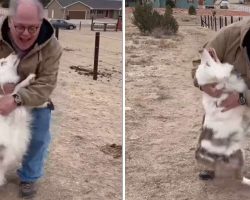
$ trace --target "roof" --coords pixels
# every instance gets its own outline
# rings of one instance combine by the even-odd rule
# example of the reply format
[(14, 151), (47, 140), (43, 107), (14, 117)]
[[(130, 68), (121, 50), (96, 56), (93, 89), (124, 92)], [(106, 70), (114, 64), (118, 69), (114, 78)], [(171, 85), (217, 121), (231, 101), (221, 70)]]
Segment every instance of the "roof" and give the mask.
[[(120, 0), (57, 0), (60, 5), (65, 8), (66, 7), (70, 6), (77, 3), (81, 3), (90, 8), (91, 9), (107, 9), (118, 10), (122, 8), (122, 1)], [(52, 0), (46, 7), (48, 7), (51, 2), (52, 4), (53, 0)]]

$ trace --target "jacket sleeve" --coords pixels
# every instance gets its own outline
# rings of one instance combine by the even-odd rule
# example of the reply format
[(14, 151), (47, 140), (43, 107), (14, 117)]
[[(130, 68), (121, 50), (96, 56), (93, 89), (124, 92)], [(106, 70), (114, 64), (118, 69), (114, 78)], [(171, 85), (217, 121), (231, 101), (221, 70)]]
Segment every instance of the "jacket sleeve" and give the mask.
[(49, 98), (52, 92), (56, 86), (58, 72), (59, 66), (59, 61), (62, 54), (62, 49), (58, 42), (54, 43), (55, 44), (50, 44), (50, 46), (46, 51), (46, 55), (45, 57), (39, 65), (38, 68), (36, 75), (35, 81), (31, 83), (28, 87), (20, 89), (17, 94), (21, 97), (22, 103), (23, 105), (32, 107), (39, 106), (46, 102)]
[(213, 39), (204, 45), (204, 48), (208, 49), (210, 48), (214, 48), (216, 53), (218, 57), (221, 62), (224, 62), (224, 57), (227, 49), (225, 48), (228, 46), (227, 43), (229, 41), (228, 37), (229, 38), (231, 27), (225, 27), (219, 31)]

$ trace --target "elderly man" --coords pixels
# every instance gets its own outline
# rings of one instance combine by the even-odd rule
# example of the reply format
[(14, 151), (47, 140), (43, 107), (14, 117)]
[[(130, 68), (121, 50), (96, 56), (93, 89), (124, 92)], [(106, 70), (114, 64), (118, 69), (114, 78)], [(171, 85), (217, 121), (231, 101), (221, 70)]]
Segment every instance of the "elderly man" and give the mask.
[(51, 112), (53, 105), (49, 97), (54, 89), (56, 84), (59, 65), (59, 60), (62, 54), (62, 50), (58, 42), (54, 36), (54, 31), (51, 25), (44, 17), (44, 12), (43, 7), (38, 0), (10, 0), (9, 15), (3, 19), (1, 26), (0, 47), (0, 58), (8, 56), (11, 52), (15, 52), (20, 56), (21, 60), (18, 68), (18, 72), (22, 80), (32, 73), (36, 73), (36, 79), (30, 86), (23, 88), (14, 95), (7, 94), (12, 92), (14, 87), (12, 84), (8, 84), (3, 87), (4, 92), (6, 95), (0, 99), (0, 115), (7, 115), (20, 105), (32, 107), (32, 115), (33, 119), (31, 128), (32, 132), (32, 137), (28, 151), (23, 160), (21, 169), (17, 170), (20, 178), (20, 193), (21, 197), (29, 198), (34, 196), (36, 192), (35, 182), (43, 175), (44, 161), (46, 157), (51, 136), (49, 131), (50, 125)]

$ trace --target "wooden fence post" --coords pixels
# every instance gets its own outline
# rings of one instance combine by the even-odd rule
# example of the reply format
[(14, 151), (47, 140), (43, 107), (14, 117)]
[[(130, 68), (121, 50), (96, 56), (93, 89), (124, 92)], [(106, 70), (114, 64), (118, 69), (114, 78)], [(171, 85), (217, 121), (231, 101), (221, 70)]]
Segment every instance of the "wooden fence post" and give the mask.
[(227, 16), (225, 16), (225, 26), (227, 26)]
[(95, 30), (94, 29), (93, 17), (92, 15), (91, 27), (91, 31)]
[(217, 20), (215, 16), (214, 18), (215, 30), (216, 32), (217, 30)]
[(233, 22), (233, 16), (231, 16), (231, 25)]
[(80, 31), (81, 29), (81, 22), (80, 20), (79, 29)]
[(95, 46), (94, 59), (94, 64), (93, 75), (93, 79), (96, 80), (97, 80), (98, 68), (98, 64), (99, 50), (100, 34), (100, 32), (96, 32), (95, 42)]
[(208, 20), (208, 28), (210, 28), (210, 21), (209, 16), (207, 16)]

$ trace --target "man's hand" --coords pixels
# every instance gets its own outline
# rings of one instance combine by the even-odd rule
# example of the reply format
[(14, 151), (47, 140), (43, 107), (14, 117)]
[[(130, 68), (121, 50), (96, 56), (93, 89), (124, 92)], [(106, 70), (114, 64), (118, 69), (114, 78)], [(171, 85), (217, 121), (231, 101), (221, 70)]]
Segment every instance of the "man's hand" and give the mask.
[(5, 95), (7, 96), (2, 96), (4, 97), (0, 98), (0, 115), (6, 116), (10, 113), (15, 109), (16, 109), (17, 106), (15, 102), (13, 97), (10, 95)]
[(235, 92), (229, 93), (229, 96), (223, 101), (222, 101), (221, 105), (218, 106), (223, 107), (225, 108), (221, 111), (223, 112), (227, 111), (240, 105), (239, 100), (239, 93)]
[(211, 83), (213, 84), (208, 84), (201, 86), (201, 90), (208, 94), (209, 96), (217, 98), (221, 96), (222, 92), (222, 90), (220, 90), (216, 89), (216, 85), (218, 84), (214, 83)]
[(0, 92), (3, 94), (11, 94), (14, 90), (16, 85), (12, 83), (7, 83), (3, 85), (2, 90), (4, 90)]

